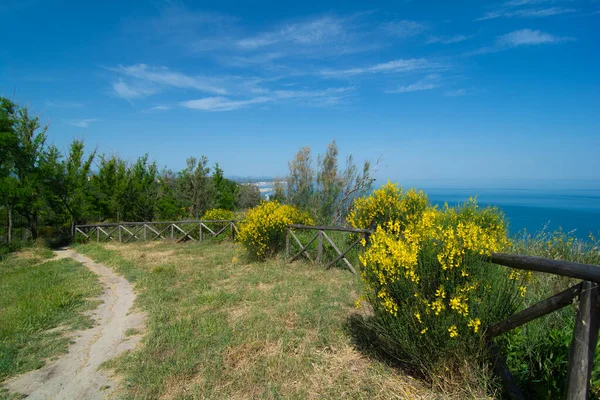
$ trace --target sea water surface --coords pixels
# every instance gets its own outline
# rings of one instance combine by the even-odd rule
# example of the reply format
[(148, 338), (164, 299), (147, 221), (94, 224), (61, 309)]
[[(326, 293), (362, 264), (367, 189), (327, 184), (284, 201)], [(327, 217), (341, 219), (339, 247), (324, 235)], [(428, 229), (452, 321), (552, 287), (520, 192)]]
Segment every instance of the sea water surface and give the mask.
[(599, 237), (600, 227), (600, 189), (463, 189), (449, 188), (439, 189), (423, 189), (433, 204), (437, 204), (441, 206), (446, 202), (450, 205), (455, 205), (476, 196), (478, 204), (482, 206), (496, 206), (503, 211), (508, 221), (510, 234), (514, 235), (524, 230), (530, 233), (535, 233), (543, 229), (553, 231), (560, 228), (564, 231), (573, 231), (574, 236), (584, 239), (589, 238), (590, 232)]

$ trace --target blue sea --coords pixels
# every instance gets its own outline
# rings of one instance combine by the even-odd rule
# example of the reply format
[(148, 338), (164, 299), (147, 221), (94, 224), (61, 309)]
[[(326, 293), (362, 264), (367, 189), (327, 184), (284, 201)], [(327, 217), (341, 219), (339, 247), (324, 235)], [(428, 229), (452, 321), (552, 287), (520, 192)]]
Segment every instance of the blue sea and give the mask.
[(512, 235), (524, 230), (534, 234), (544, 228), (551, 231), (561, 228), (565, 231), (574, 231), (573, 235), (580, 238), (587, 239), (591, 231), (598, 238), (600, 230), (600, 189), (449, 189), (423, 189), (432, 203), (442, 205), (446, 202), (451, 205), (466, 201), (471, 196), (477, 196), (477, 201), (480, 206), (496, 206), (503, 211), (509, 223), (509, 230)]

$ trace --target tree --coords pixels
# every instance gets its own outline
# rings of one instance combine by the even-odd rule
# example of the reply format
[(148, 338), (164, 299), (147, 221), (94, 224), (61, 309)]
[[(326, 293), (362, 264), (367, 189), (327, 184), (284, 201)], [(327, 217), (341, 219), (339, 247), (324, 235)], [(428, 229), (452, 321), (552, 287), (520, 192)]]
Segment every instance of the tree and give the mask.
[(195, 157), (191, 157), (186, 160), (186, 168), (179, 172), (177, 191), (178, 198), (187, 209), (194, 219), (198, 219), (204, 212), (212, 207), (214, 203), (214, 182), (209, 177), (210, 169), (208, 166), (208, 159), (203, 155), (198, 161)]
[(13, 173), (16, 156), (17, 146), (17, 139), (14, 127), (15, 123), (17, 105), (9, 99), (0, 96), (0, 197), (7, 213), (7, 242), (12, 242), (13, 214), (13, 208), (16, 198), (17, 181)]
[(157, 214), (158, 220), (176, 220), (181, 218), (184, 214), (181, 206), (176, 196), (175, 190), (176, 192), (177, 176), (170, 170), (164, 168), (158, 179), (158, 191)]
[(134, 164), (128, 169), (127, 201), (128, 206), (127, 208), (129, 219), (136, 221), (151, 221), (155, 219), (159, 192), (157, 179), (158, 175), (158, 169), (155, 162), (150, 163), (148, 153), (143, 156), (138, 158)]
[(92, 186), (94, 191), (96, 212), (100, 220), (107, 220), (122, 221), (127, 207), (128, 176), (128, 167), (125, 161), (115, 155), (108, 157), (101, 154), (97, 172), (92, 178)]
[(281, 189), (276, 189), (275, 197), (284, 197), (287, 203), (298, 206), (309, 211), (318, 223), (332, 225), (341, 222), (351, 209), (355, 199), (370, 192), (374, 179), (371, 175), (371, 165), (369, 161), (365, 161), (362, 171), (358, 170), (351, 155), (347, 158), (345, 171), (340, 170), (338, 163), (338, 149), (335, 140), (328, 145), (325, 156), (318, 156), (316, 172), (312, 167), (311, 150), (307, 146), (300, 149), (293, 160), (288, 163), (289, 173), (286, 179), (285, 194), (281, 193)]
[(45, 203), (43, 195), (44, 185), (44, 161), (47, 153), (46, 146), (46, 136), (47, 126), (41, 126), (38, 117), (30, 117), (27, 107), (17, 107), (14, 125), (16, 144), (14, 156), (14, 175), (16, 179), (15, 195), (17, 200), (14, 204), (14, 209), (27, 220), (28, 228), (34, 241), (38, 236), (38, 226), (40, 213)]
[(309, 210), (312, 208), (314, 189), (314, 171), (311, 166), (311, 149), (308, 147), (302, 147), (298, 152), (292, 161), (288, 162), (289, 172), (286, 178), (287, 190), (287, 203), (295, 205), (303, 209)]
[(214, 171), (212, 177), (216, 195), (215, 202), (217, 208), (228, 210), (233, 210), (235, 206), (235, 201), (238, 190), (238, 186), (237, 183), (224, 177), (223, 172), (218, 163), (215, 163)]
[(96, 153), (95, 149), (85, 159), (84, 154), (84, 143), (80, 140), (75, 140), (70, 144), (69, 154), (64, 160), (59, 151), (55, 146), (51, 146), (46, 160), (48, 173), (47, 177), (48, 181), (47, 187), (50, 193), (48, 197), (51, 202), (56, 206), (52, 208), (57, 212), (60, 210), (67, 214), (70, 224), (71, 235), (75, 235), (75, 225), (81, 222), (83, 218), (87, 213), (89, 208), (88, 189), (88, 179), (90, 176), (91, 166)]
[(239, 185), (239, 186), (236, 198), (236, 206), (241, 209), (247, 209), (252, 208), (256, 206), (260, 203), (261, 197), (260, 191), (258, 187), (252, 183), (248, 183)]

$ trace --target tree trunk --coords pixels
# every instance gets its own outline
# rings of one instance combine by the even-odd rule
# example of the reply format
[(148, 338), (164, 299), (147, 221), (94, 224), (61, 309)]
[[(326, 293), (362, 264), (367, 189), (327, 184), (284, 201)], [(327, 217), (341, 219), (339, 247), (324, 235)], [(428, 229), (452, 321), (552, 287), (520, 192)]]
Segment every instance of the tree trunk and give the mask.
[(37, 214), (33, 214), (29, 220), (29, 227), (31, 234), (31, 236), (32, 240), (36, 240), (38, 237), (38, 218)]

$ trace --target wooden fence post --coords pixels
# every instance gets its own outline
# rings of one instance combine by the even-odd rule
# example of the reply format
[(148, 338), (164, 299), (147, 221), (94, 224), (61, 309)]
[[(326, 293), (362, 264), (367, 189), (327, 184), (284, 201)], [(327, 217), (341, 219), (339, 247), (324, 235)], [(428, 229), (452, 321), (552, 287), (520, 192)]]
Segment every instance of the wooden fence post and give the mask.
[(232, 241), (235, 240), (235, 235), (234, 224), (232, 220), (230, 223), (231, 235), (231, 239)]
[(316, 263), (320, 263), (322, 259), (323, 247), (323, 231), (321, 230), (320, 229), (319, 234), (317, 246), (317, 254)]
[(97, 236), (97, 241), (99, 244), (100, 240), (100, 229), (99, 226), (96, 230)]
[(579, 309), (577, 313), (569, 357), (565, 393), (565, 399), (570, 400), (587, 400), (590, 387), (590, 378), (598, 336), (599, 320), (600, 304), (597, 284), (586, 280), (582, 285), (579, 303)]
[(289, 226), (286, 230), (286, 259), (289, 259), (290, 255), (290, 230)]
[(174, 238), (174, 224), (171, 224), (171, 240), (175, 239)]
[(199, 241), (202, 242), (203, 240), (203, 234), (202, 223), (200, 223), (199, 228)]
[(118, 238), (120, 244), (122, 241), (121, 226), (122, 225), (118, 225)]
[(146, 224), (144, 224), (143, 229), (143, 236), (145, 242), (147, 239), (147, 228)]

